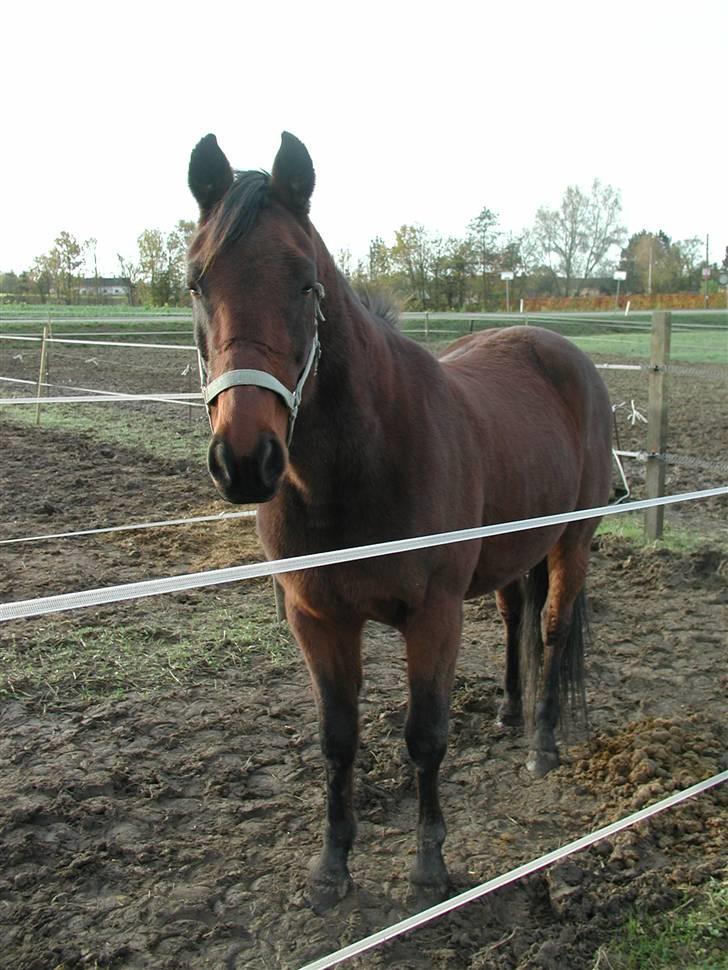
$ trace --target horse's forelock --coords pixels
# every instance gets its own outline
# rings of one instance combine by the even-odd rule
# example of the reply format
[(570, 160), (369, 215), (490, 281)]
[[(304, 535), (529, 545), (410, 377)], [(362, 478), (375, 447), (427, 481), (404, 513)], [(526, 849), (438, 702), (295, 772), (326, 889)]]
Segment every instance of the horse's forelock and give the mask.
[(217, 206), (213, 210), (206, 222), (204, 240), (198, 256), (205, 268), (208, 268), (215, 258), (229, 245), (252, 230), (262, 209), (268, 204), (269, 196), (270, 176), (265, 171), (254, 171), (235, 172), (234, 182)]

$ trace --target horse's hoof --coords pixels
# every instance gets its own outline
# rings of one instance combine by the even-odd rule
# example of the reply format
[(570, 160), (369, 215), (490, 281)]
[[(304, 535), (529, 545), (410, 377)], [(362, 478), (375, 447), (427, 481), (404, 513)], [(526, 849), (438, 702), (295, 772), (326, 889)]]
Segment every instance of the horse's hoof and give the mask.
[(527, 759), (526, 766), (535, 778), (541, 778), (560, 765), (560, 759), (557, 751), (537, 750), (530, 751)]
[(407, 894), (407, 901), (411, 904), (415, 906), (420, 910), (428, 908), (444, 901), (450, 897), (452, 887), (449, 881), (426, 884), (421, 884), (410, 881), (409, 890)]
[(430, 869), (425, 869), (416, 863), (411, 870), (409, 878), (410, 887), (409, 898), (419, 905), (424, 906), (434, 905), (448, 898), (452, 887), (447, 870), (443, 863)]
[(496, 715), (495, 726), (498, 728), (522, 727), (524, 722), (522, 712), (520, 705), (515, 705), (505, 701), (500, 706)]
[(332, 874), (318, 874), (310, 878), (307, 885), (306, 896), (309, 906), (318, 915), (323, 915), (344, 899), (351, 889), (353, 884), (350, 876), (347, 872), (343, 877), (336, 876)]

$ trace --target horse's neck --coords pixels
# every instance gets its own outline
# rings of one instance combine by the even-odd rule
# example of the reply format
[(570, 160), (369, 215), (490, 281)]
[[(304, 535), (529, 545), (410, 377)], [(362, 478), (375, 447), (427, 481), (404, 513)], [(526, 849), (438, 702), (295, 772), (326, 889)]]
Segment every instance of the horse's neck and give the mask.
[[(359, 474), (371, 481), (379, 468), (391, 462), (392, 441), (397, 439), (395, 426), (417, 418), (400, 407), (400, 396), (412, 400), (417, 394), (404, 392), (414, 383), (423, 382), (422, 370), (433, 371), (439, 368), (428, 353), (391, 329), (391, 325), (377, 318), (360, 302), (346, 282), (338, 275), (326, 279), (326, 320), (319, 326), (322, 352), (316, 386), (310, 408), (302, 408), (299, 438), (295, 441), (291, 454), (293, 470), (308, 491), (320, 494), (335, 492), (342, 479), (354, 482)], [(402, 352), (405, 342), (409, 348)]]

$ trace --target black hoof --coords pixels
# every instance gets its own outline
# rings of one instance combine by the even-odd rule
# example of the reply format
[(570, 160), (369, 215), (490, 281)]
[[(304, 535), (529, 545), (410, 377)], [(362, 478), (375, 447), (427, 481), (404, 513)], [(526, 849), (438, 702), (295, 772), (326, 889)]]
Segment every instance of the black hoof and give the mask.
[(449, 876), (444, 863), (440, 863), (426, 868), (416, 862), (409, 875), (410, 889), (410, 899), (424, 906), (433, 905), (448, 898), (452, 888)]
[(529, 752), (526, 764), (527, 768), (536, 778), (540, 778), (544, 776), (552, 770), (559, 767), (560, 761), (558, 751), (537, 750), (533, 750)]
[(307, 885), (306, 896), (307, 901), (312, 910), (318, 915), (322, 915), (330, 910), (346, 897), (353, 885), (351, 878), (348, 873), (340, 876), (329, 873), (325, 874), (317, 873), (310, 877)]
[(418, 910), (426, 909), (436, 905), (444, 901), (451, 896), (452, 888), (449, 882), (445, 884), (417, 885), (411, 883), (407, 895), (407, 902)]

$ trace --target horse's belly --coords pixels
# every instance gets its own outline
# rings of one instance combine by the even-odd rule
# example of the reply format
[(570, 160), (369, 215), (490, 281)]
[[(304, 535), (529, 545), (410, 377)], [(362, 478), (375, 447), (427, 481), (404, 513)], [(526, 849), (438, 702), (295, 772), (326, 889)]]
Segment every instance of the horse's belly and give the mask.
[(465, 597), (470, 598), (483, 595), (502, 588), (522, 576), (545, 557), (553, 547), (564, 530), (563, 524), (549, 528), (535, 529), (488, 538), (482, 541), (481, 553)]

